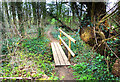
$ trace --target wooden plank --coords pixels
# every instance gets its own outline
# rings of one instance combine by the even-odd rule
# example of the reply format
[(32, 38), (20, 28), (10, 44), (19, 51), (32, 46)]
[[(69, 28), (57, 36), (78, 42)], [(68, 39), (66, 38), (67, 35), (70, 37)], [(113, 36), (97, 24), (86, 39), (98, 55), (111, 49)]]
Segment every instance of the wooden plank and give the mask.
[(54, 42), (55, 48), (57, 52), (58, 56), (58, 60), (59, 59), (61, 65), (66, 65), (62, 57), (61, 53), (57, 44), (59, 42)]
[(63, 52), (62, 53), (60, 49), (61, 49), (59, 42), (58, 44), (58, 42), (56, 43), (58, 50), (57, 50), (59, 54), (60, 52), (60, 57), (62, 62), (64, 62), (63, 66), (64, 65), (66, 65), (66, 63), (64, 59)]
[(63, 31), (59, 28), (60, 33), (61, 32), (69, 39), (73, 42), (76, 43), (76, 40), (74, 39)]
[(67, 45), (59, 35), (58, 36), (61, 40), (62, 42), (71, 54), (74, 58), (75, 56), (75, 54), (73, 52)]
[(61, 53), (62, 57), (63, 58), (66, 65), (71, 65), (66, 56), (62, 48), (58, 42), (57, 44)]
[(51, 43), (53, 55), (55, 61), (55, 65), (60, 65), (60, 64), (57, 54), (55, 47), (53, 43)]

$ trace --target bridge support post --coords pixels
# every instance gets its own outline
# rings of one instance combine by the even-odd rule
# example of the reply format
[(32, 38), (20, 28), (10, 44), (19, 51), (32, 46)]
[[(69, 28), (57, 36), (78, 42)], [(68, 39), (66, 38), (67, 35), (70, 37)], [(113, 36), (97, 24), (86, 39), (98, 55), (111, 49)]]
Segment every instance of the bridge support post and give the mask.
[[(71, 58), (71, 55), (69, 51), (68, 52), (68, 58), (69, 62)], [(71, 40), (69, 38), (69, 47), (71, 50)]]
[[(60, 38), (61, 36), (61, 30), (60, 32)], [(60, 40), (60, 46), (61, 44), (61, 38)], [(61, 28), (60, 27), (60, 29), (61, 29)]]

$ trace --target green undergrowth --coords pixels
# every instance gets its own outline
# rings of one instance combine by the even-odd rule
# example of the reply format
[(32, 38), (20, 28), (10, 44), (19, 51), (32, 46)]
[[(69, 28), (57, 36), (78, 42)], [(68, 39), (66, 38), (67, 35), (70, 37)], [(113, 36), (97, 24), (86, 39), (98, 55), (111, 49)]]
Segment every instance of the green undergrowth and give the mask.
[(31, 77), (37, 79), (46, 80), (59, 79), (59, 78), (55, 76), (54, 67), (54, 63), (52, 62), (52, 58), (51, 47), (49, 46), (49, 42), (50, 42), (47, 38), (43, 37), (40, 38), (26, 39), (24, 39), (21, 43), (17, 42), (16, 45), (17, 49), (14, 53), (12, 52), (6, 55), (8, 56), (5, 57), (9, 58), (9, 62), (3, 62), (1, 67), (0, 68), (0, 77)]
[(97, 80), (120, 80), (120, 78), (116, 77), (113, 75), (112, 75), (111, 71), (112, 73), (112, 67), (113, 63), (115, 62), (113, 62), (109, 65), (112, 65), (110, 66), (111, 68), (107, 68), (107, 63), (104, 61), (106, 60), (110, 61), (110, 58), (106, 58), (98, 53), (94, 52), (90, 46), (82, 41), (80, 38), (78, 31), (76, 34), (72, 35), (71, 36), (76, 40), (76, 44), (72, 43), (71, 47), (73, 51), (74, 52), (76, 53), (76, 57), (72, 58), (72, 60), (71, 61), (75, 63), (73, 66), (70, 67), (72, 67), (74, 71), (73, 74), (77, 80), (88, 80), (92, 79)]
[[(73, 58), (72, 56), (71, 61), (71, 62), (75, 63), (74, 64), (68, 67), (73, 69), (73, 74), (75, 79), (80, 80), (92, 80), (90, 79), (95, 80), (120, 80), (120, 78), (116, 77), (113, 77), (115, 76), (111, 74), (112, 69), (110, 67), (108, 70), (105, 60), (108, 60), (109, 58), (108, 59), (93, 51), (91, 47), (87, 44), (83, 42), (80, 38), (79, 33), (79, 31), (75, 33), (70, 33), (69, 31), (70, 36), (76, 40), (76, 44), (75, 45), (72, 41), (71, 44), (71, 48), (73, 52), (74, 52), (76, 56)], [(55, 32), (59, 30), (56, 29), (56, 31), (52, 33), (54, 37), (58, 39), (59, 32)], [(62, 39), (68, 44), (68, 40), (67, 37), (63, 36), (62, 35)], [(66, 33), (68, 34), (67, 31)]]

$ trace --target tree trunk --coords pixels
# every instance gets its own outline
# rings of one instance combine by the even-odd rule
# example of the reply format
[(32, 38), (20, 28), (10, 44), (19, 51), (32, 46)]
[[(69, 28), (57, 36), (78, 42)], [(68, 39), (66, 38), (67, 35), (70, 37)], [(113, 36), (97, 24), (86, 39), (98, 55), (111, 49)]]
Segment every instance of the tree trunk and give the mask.
[(19, 21), (19, 30), (22, 37), (24, 37), (24, 24), (23, 26), (24, 21), (23, 14), (25, 12), (22, 12), (22, 3), (24, 2), (17, 2), (16, 5), (17, 9), (17, 13)]
[(2, 43), (2, 49), (1, 47), (2, 54), (7, 54), (8, 53), (7, 44), (6, 37), (7, 39), (6, 31), (5, 20), (4, 13), (5, 15), (4, 10), (4, 6), (3, 8), (4, 4), (5, 3), (2, 3), (2, 7), (1, 14), (2, 18), (1, 16), (2, 20), (1, 18), (2, 22), (1, 20), (2, 26), (1, 31)]
[(41, 36), (41, 24), (40, 26), (41, 20), (40, 22), (41, 18), (41, 14), (42, 12), (41, 8), (42, 4), (39, 3), (41, 2), (37, 2), (37, 14), (38, 18), (37, 19), (37, 24), (38, 34), (38, 38), (42, 37)]
[(32, 2), (33, 15), (34, 19), (34, 24), (38, 23), (37, 22), (37, 15), (36, 12), (37, 14), (36, 9), (37, 9), (36, 2)]
[[(95, 22), (94, 17), (96, 18), (100, 15), (105, 13), (105, 8), (106, 10), (105, 3), (103, 2), (99, 2), (101, 3), (95, 2), (88, 2), (90, 3), (87, 2), (83, 4), (86, 4), (87, 8), (87, 14), (85, 19), (84, 17), (85, 25), (84, 23), (80, 29), (80, 35), (81, 39), (87, 43), (91, 46), (94, 46), (96, 43), (95, 38), (97, 38), (98, 38), (97, 41), (97, 43), (101, 43), (102, 40), (105, 39), (105, 34), (102, 32), (103, 31), (98, 28), (99, 29), (97, 33), (96, 31), (98, 30), (96, 29), (95, 28), (95, 32), (97, 36), (95, 37), (94, 34), (93, 25), (92, 27), (93, 22), (94, 20)], [(104, 50), (105, 46), (106, 45), (102, 44), (99, 46), (98, 53), (99, 53), (103, 55), (104, 55)], [(90, 20), (92, 21), (87, 23), (88, 20)], [(99, 18), (101, 19), (104, 15), (103, 15)], [(88, 17), (91, 19), (86, 18)], [(91, 26), (88, 26), (89, 25)]]

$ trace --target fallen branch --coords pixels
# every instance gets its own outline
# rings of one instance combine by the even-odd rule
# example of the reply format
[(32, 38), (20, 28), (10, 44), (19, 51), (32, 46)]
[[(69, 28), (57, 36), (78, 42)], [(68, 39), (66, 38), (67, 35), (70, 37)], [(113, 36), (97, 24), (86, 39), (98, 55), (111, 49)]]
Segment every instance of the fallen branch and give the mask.
[(100, 23), (101, 23), (108, 19), (109, 17), (113, 16), (118, 9), (120, 7), (117, 8), (111, 13), (104, 16), (97, 24), (99, 27)]
[(117, 53), (113, 52), (113, 50), (108, 46), (106, 42), (105, 43), (106, 47), (118, 58), (119, 60), (119, 57), (115, 54)]
[(5, 55), (0, 55), (0, 57), (7, 56)]
[(120, 33), (116, 35), (106, 39), (102, 40), (102, 42), (109, 41), (107, 40), (113, 39), (120, 35)]
[(0, 77), (0, 79), (32, 79), (34, 78), (28, 77)]
[(95, 51), (103, 44), (105, 44), (106, 48), (108, 48), (119, 60), (119, 58), (113, 50), (109, 47), (107, 43), (103, 41), (104, 42), (101, 42), (98, 46), (98, 47)]
[(64, 26), (66, 30), (75, 31), (72, 29), (63, 22), (56, 17), (58, 16), (55, 16), (51, 13), (47, 11), (48, 14), (50, 14), (50, 16), (54, 18)]
[(101, 31), (95, 31), (96, 34), (97, 32), (104, 41), (105, 37), (105, 36), (103, 32)]
[(111, 18), (113, 22), (115, 22), (118, 27), (120, 27), (119, 21), (118, 23), (115, 19), (114, 20), (111, 16), (110, 18)]
[(112, 10), (114, 9), (112, 8), (114, 8), (118, 5), (118, 1), (111, 9), (108, 9), (110, 10), (105, 13), (99, 16), (107, 15), (106, 14)]

